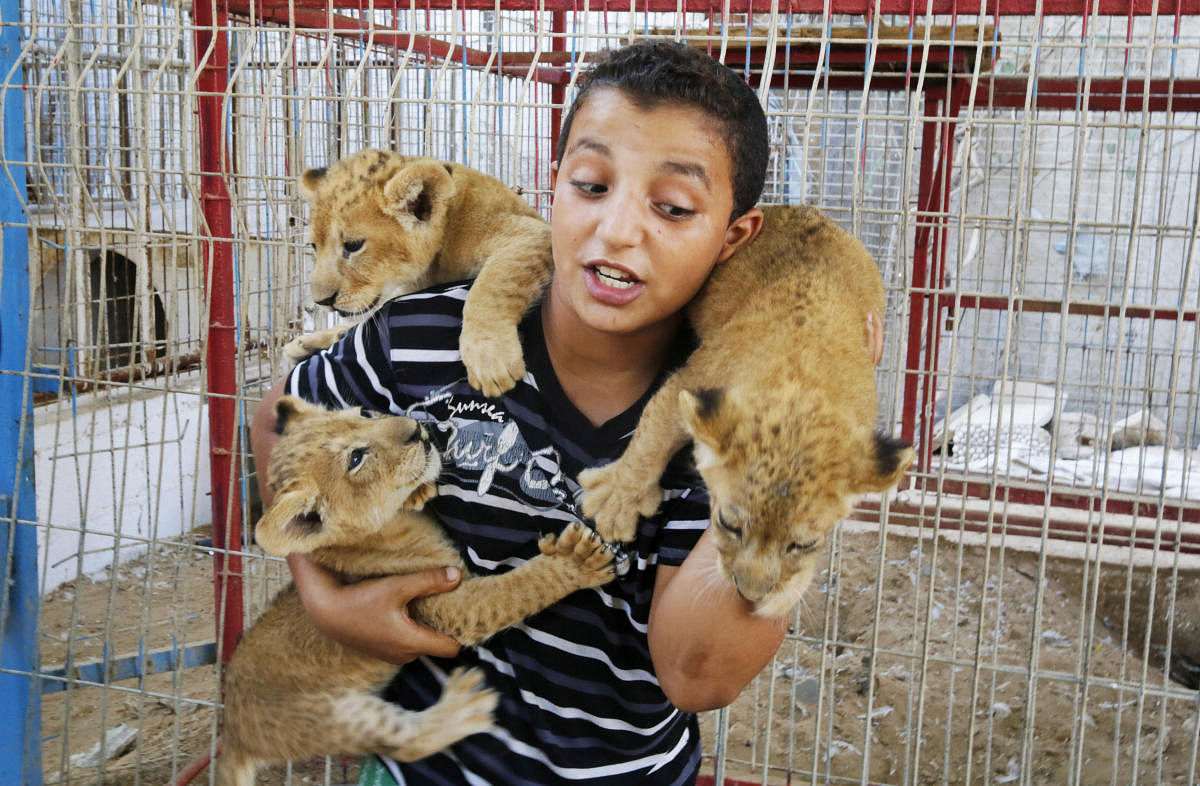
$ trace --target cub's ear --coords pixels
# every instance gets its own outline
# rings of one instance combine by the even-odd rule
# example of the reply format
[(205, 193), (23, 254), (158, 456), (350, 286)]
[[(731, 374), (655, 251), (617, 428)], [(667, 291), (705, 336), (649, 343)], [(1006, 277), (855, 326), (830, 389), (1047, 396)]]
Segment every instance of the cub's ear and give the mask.
[(326, 176), (327, 172), (327, 168), (313, 168), (305, 171), (298, 181), (299, 192), (301, 196), (311, 203), (315, 202), (316, 192), (320, 184)]
[(736, 420), (736, 407), (721, 388), (702, 388), (694, 391), (684, 390), (679, 393), (680, 414), (685, 427), (695, 441), (694, 447), (697, 465), (702, 468), (723, 461), (733, 424)]
[(408, 228), (414, 229), (444, 217), (449, 200), (457, 191), (449, 171), (437, 161), (419, 161), (397, 171), (385, 182), (380, 200), (380, 208)]
[(863, 475), (858, 479), (859, 493), (881, 492), (895, 488), (915, 458), (913, 447), (906, 441), (874, 431), (870, 443), (870, 451), (863, 464)]
[(297, 417), (309, 414), (317, 410), (318, 408), (300, 398), (290, 395), (284, 395), (277, 400), (274, 407), (276, 422), (274, 430), (276, 434), (283, 434), (289, 422), (293, 422)]
[(265, 550), (274, 555), (283, 557), (293, 553), (307, 553), (321, 545), (326, 538), (320, 537), (324, 531), (324, 524), (318, 512), (319, 494), (316, 485), (310, 482), (301, 482), (281, 493), (255, 526), (255, 540)]

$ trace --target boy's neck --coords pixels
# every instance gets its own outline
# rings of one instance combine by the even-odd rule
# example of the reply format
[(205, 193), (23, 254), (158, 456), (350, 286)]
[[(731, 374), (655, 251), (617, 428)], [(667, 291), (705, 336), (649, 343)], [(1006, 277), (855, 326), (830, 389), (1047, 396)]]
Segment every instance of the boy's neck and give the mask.
[(683, 319), (681, 314), (671, 320), (631, 334), (616, 335), (597, 331), (577, 320), (552, 297), (546, 297), (541, 308), (541, 317), (547, 352), (560, 385), (574, 406), (596, 427), (624, 412), (642, 397), (657, 377), (676, 338)]

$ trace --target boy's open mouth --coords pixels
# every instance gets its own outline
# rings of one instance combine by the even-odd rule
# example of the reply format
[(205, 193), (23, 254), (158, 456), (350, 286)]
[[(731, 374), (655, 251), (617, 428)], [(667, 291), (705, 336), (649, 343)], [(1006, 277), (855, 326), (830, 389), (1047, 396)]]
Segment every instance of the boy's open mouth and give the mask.
[(628, 289), (642, 282), (635, 277), (625, 272), (615, 268), (604, 265), (592, 265), (591, 269), (602, 284), (618, 289)]

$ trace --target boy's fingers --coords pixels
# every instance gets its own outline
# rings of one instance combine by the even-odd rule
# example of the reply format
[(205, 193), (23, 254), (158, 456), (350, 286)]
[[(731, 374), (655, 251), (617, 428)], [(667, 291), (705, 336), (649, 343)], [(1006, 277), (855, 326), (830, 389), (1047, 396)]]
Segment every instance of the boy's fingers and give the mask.
[[(411, 601), (416, 598), (448, 591), (457, 586), (461, 578), (461, 570), (455, 566), (422, 571), (414, 574), (391, 577), (386, 580), (394, 584), (395, 598), (401, 607), (406, 609)], [(406, 613), (408, 620), (405, 641), (412, 650), (436, 657), (454, 657), (461, 647), (457, 641), (414, 620)]]
[(427, 570), (403, 576), (404, 591), (407, 596), (405, 602), (414, 598), (448, 591), (454, 589), (459, 583), (461, 576), (461, 570), (456, 567), (446, 567)]
[(406, 647), (412, 651), (434, 657), (447, 658), (456, 656), (461, 648), (459, 644), (455, 639), (414, 622), (405, 640)]
[(866, 321), (868, 341), (868, 350), (872, 358), (873, 363), (878, 366), (882, 359), (884, 338), (883, 332), (883, 322), (881, 316), (873, 312), (867, 314)]
[(341, 583), (332, 572), (313, 562), (302, 554), (292, 554), (287, 557), (287, 561), (297, 588), (301, 594), (302, 598), (311, 597), (313, 593), (330, 593), (341, 587)]

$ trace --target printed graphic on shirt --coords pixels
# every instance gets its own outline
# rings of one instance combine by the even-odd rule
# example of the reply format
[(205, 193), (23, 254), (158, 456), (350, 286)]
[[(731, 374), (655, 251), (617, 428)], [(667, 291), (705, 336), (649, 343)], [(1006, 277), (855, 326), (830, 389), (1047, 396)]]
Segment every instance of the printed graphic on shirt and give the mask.
[(461, 469), (480, 473), (475, 491), (483, 497), (493, 486), (497, 473), (516, 479), (522, 491), (543, 511), (562, 507), (573, 511), (579, 485), (561, 472), (558, 452), (552, 446), (531, 450), (517, 424), (504, 409), (495, 404), (455, 393), (464, 383), (460, 381), (435, 390), (406, 409), (405, 414), (432, 426), (441, 434), (443, 460)]

